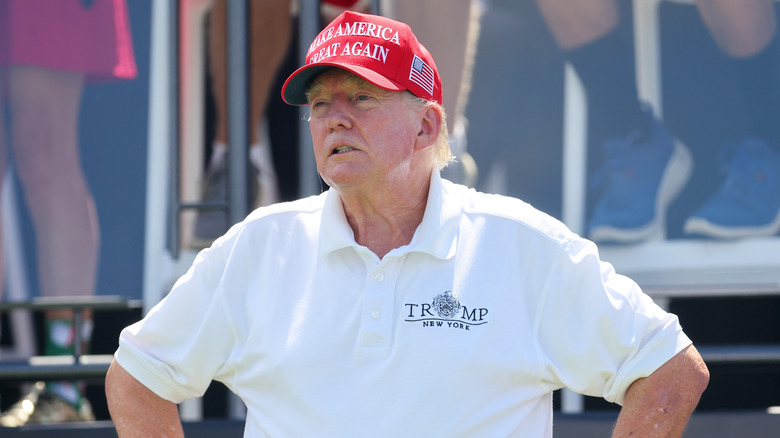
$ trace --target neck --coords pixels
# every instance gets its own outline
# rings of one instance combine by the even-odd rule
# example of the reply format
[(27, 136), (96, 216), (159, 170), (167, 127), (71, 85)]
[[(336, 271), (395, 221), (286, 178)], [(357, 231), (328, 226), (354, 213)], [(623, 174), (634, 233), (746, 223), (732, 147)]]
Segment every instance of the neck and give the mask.
[(425, 211), (427, 200), (429, 183), (416, 187), (403, 189), (397, 188), (367, 195), (363, 194), (341, 194), (342, 201), (347, 219), (352, 229), (357, 243), (368, 248), (382, 259), (391, 250), (410, 243), (418, 226), (422, 221)]

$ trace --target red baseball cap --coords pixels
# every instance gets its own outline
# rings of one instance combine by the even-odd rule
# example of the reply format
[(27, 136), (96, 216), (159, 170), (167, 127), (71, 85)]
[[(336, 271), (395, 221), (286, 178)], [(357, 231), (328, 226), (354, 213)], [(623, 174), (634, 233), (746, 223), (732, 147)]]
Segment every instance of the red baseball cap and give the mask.
[(308, 103), (305, 93), (317, 76), (329, 68), (336, 67), (347, 70), (381, 88), (395, 91), (408, 90), (416, 96), (442, 104), (442, 90), (440, 77), (433, 59), (428, 51), (417, 39), (408, 25), (385, 17), (348, 11), (339, 16), (323, 29), (311, 44), (306, 57), (306, 65), (298, 69), (289, 76), (282, 88), (282, 97), (285, 102), (292, 105), (304, 105)]

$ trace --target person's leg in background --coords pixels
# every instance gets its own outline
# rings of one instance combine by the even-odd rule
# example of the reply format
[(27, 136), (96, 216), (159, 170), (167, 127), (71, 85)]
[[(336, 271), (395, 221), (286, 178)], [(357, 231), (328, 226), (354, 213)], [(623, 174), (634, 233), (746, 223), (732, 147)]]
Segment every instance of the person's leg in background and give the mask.
[(256, 205), (268, 205), (279, 201), (276, 173), (273, 163), (270, 144), (267, 143), (265, 135), (266, 126), (265, 115), (270, 93), (279, 91), (270, 88), (289, 48), (292, 30), (290, 16), (290, 0), (252, 0), (250, 4), (250, 48), (250, 87), (251, 91), (250, 108), (250, 120), (254, 125), (251, 134), (250, 154), (249, 158), (252, 165), (258, 169), (259, 189), (256, 198)]
[[(81, 73), (58, 71), (37, 67), (13, 66), (8, 69), (9, 98), (12, 121), (11, 140), (18, 175), (32, 220), (35, 237), (39, 284), (42, 296), (57, 297), (95, 295), (99, 245), (99, 225), (94, 200), (82, 170), (78, 141), (78, 120), (84, 77)], [(49, 382), (47, 390), (57, 395), (59, 401), (50, 406), (36, 406), (34, 420), (12, 410), (0, 419), (3, 426), (13, 426), (14, 421), (55, 422), (93, 419), (90, 408), (79, 385), (73, 382)], [(45, 355), (72, 355), (75, 350), (74, 340), (75, 334), (73, 311), (67, 309), (46, 312)], [(67, 402), (73, 409), (63, 409), (62, 401)], [(91, 333), (84, 333), (82, 339), (88, 340)], [(85, 319), (91, 321), (89, 314)]]
[(471, 85), (471, 76), (479, 32), (479, 11), (478, 2), (471, 0), (431, 0), (427, 1), (409, 0), (383, 0), (380, 4), (380, 14), (408, 23), (422, 44), (430, 51), (436, 61), (438, 70), (441, 74), (444, 100), (443, 104), (448, 117), (447, 123), (453, 151), (459, 161), (444, 170), (446, 176), (472, 187), (476, 181), (476, 165), (467, 152), (466, 138), (467, 122), (465, 118), (465, 110)]
[(604, 168), (595, 173), (591, 184), (598, 192), (592, 214), (586, 226), (588, 237), (594, 240), (628, 243), (663, 238), (665, 234), (666, 209), (687, 182), (692, 167), (690, 155), (685, 147), (671, 136), (662, 123), (653, 116), (652, 109), (640, 101), (637, 89), (632, 35), (621, 22), (616, 0), (536, 0), (541, 12), (559, 47), (580, 78), (586, 93), (589, 106), (602, 122), (600, 131), (604, 133), (603, 147), (605, 162)]
[[(250, 120), (251, 124), (249, 158), (252, 168), (249, 184), (256, 206), (270, 204), (278, 200), (277, 184), (269, 144), (264, 143), (264, 116), (271, 85), (288, 49), (291, 36), (290, 9), (290, 0), (249, 0), (250, 20)], [(216, 131), (204, 183), (203, 200), (226, 200), (227, 192), (228, 133), (227, 62), (227, 0), (216, 0), (211, 13), (209, 36), (209, 66), (212, 77), (216, 112)], [(196, 221), (193, 246), (206, 247), (229, 228), (227, 213), (223, 210), (200, 211)]]
[(579, 76), (587, 92), (590, 107), (601, 113), (608, 114), (605, 128), (609, 137), (624, 137), (637, 128), (649, 130), (648, 120), (642, 109), (637, 90), (632, 40), (620, 20), (616, 0), (536, 0), (541, 12), (558, 45)]
[(684, 224), (685, 233), (721, 238), (772, 236), (780, 232), (780, 44), (778, 40), (775, 7), (772, 0), (697, 0), (697, 6), (703, 20), (721, 51), (727, 56), (745, 112), (745, 135), (721, 152), (728, 174), (724, 183)]

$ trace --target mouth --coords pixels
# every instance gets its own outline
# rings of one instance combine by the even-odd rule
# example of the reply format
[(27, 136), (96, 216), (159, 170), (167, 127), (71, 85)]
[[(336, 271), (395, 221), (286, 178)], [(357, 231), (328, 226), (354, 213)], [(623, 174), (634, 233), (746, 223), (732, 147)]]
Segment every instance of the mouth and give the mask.
[(340, 154), (343, 153), (355, 150), (357, 150), (353, 148), (348, 146), (341, 146), (337, 147), (333, 150), (332, 155)]

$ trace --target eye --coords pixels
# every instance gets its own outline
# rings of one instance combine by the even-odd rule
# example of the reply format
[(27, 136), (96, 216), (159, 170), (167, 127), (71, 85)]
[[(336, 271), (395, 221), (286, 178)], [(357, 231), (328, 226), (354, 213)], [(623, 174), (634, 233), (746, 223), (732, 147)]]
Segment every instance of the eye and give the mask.
[(354, 98), (355, 101), (360, 102), (367, 102), (372, 100), (376, 98), (373, 94), (366, 92), (361, 92), (357, 94), (356, 94)]
[(320, 98), (321, 99), (316, 99), (312, 100), (309, 104), (309, 112), (311, 116), (317, 116), (321, 115), (325, 112), (327, 107), (328, 101)]

